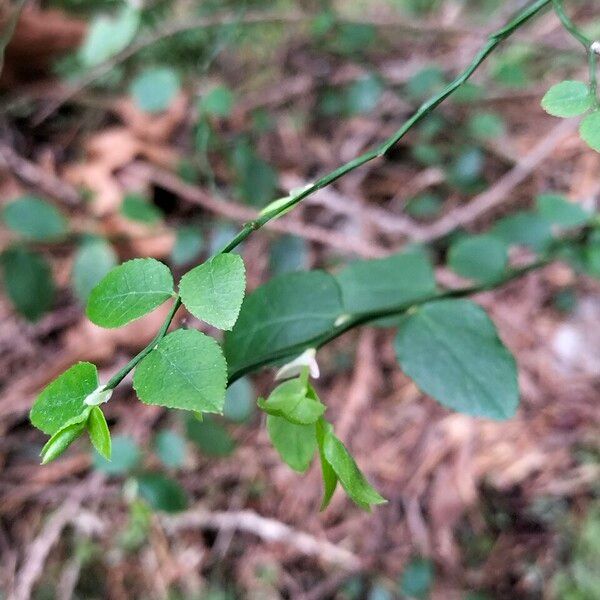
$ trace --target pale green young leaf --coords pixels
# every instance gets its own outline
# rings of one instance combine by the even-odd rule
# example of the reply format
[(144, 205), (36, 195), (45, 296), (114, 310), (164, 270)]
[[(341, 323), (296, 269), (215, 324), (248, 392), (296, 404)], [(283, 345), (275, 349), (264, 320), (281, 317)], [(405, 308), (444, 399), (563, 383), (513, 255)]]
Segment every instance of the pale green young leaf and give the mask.
[(450, 247), (448, 259), (450, 268), (461, 276), (480, 281), (491, 281), (497, 279), (505, 272), (508, 261), (508, 245), (501, 239), (492, 235), (474, 235), (461, 238)]
[(76, 252), (71, 275), (72, 283), (76, 294), (82, 304), (86, 305), (91, 292), (94, 288), (108, 273), (118, 262), (117, 255), (113, 248), (105, 239), (98, 237), (90, 237), (83, 240)]
[(482, 308), (468, 300), (442, 300), (423, 305), (406, 316), (399, 328), (395, 344), (396, 352), (401, 368), (421, 389), (446, 407), (466, 414), (500, 420), (512, 417), (518, 405), (519, 395), (515, 360), (499, 338), (494, 325)]
[(339, 286), (333, 276), (321, 271), (313, 271), (285, 274), (272, 279), (247, 296), (243, 302), (239, 317), (232, 331), (225, 334), (225, 353), (231, 373), (266, 360), (275, 353), (291, 346), (301, 345), (330, 330), (343, 311)]
[(586, 83), (579, 81), (567, 80), (552, 86), (544, 96), (541, 103), (544, 110), (551, 115), (564, 118), (573, 117), (583, 114), (593, 107), (593, 97), (589, 87)]
[(562, 195), (558, 194), (547, 193), (539, 195), (536, 199), (536, 206), (538, 213), (552, 224), (561, 228), (565, 228), (578, 227), (586, 224), (590, 219), (591, 215), (579, 204), (570, 201)]
[(51, 437), (42, 449), (40, 454), (41, 460), (41, 464), (44, 465), (58, 458), (76, 439), (82, 435), (86, 428), (85, 422), (81, 421), (76, 421), (65, 425), (56, 432)]
[(324, 449), (325, 435), (330, 425), (321, 417), (315, 425), (315, 431), (321, 467), (322, 477), (324, 489), (322, 502), (320, 508), (321, 512), (326, 509), (330, 502), (337, 486), (338, 479), (335, 471), (331, 465), (326, 459)]
[(101, 63), (122, 50), (133, 40), (138, 29), (140, 20), (140, 11), (127, 3), (115, 16), (100, 15), (94, 18), (89, 27), (84, 41), (79, 51), (79, 57), (84, 67), (92, 67)]
[(63, 237), (68, 232), (68, 223), (64, 216), (50, 203), (32, 196), (24, 196), (5, 205), (2, 211), (2, 218), (7, 228), (30, 240), (41, 241), (55, 241)]
[(102, 327), (109, 328), (120, 327), (149, 313), (165, 302), (174, 294), (173, 287), (173, 279), (170, 271), (166, 265), (154, 259), (147, 258), (130, 260), (111, 270), (98, 284), (92, 291), (89, 298), (87, 308), (87, 314), (91, 321)]
[(229, 330), (233, 327), (239, 314), (243, 299), (246, 285), (244, 264), (242, 258), (236, 254), (220, 254), (185, 274), (180, 281), (179, 290), (182, 301), (186, 308), (196, 317), (220, 329)]
[(344, 311), (350, 314), (379, 311), (399, 306), (429, 297), (435, 292), (436, 286), (432, 266), (425, 252), (419, 248), (381, 259), (357, 261), (350, 264), (336, 276), (341, 288), (344, 307)]
[(93, 446), (100, 455), (107, 460), (111, 460), (111, 438), (109, 428), (102, 410), (97, 406), (92, 406), (87, 422), (88, 433)]
[(314, 424), (324, 413), (326, 408), (314, 394), (309, 394), (309, 390), (307, 384), (300, 379), (292, 379), (281, 384), (272, 392), (267, 400), (259, 399), (258, 404), (261, 409), (270, 415), (282, 417), (295, 424)]
[(130, 92), (139, 108), (146, 112), (153, 113), (160, 112), (166, 110), (179, 91), (180, 87), (180, 78), (177, 72), (170, 68), (166, 67), (147, 68), (135, 78), (130, 87)]
[(227, 375), (227, 366), (220, 347), (216, 340), (196, 330), (178, 330), (163, 338), (154, 350), (140, 362), (135, 371), (133, 385), (143, 403), (200, 412), (222, 413), (224, 404)]
[(20, 247), (10, 247), (0, 255), (0, 262), (2, 269), (4, 290), (17, 311), (30, 321), (36, 321), (53, 306), (55, 295), (55, 287), (50, 267), (42, 255)]
[(579, 131), (581, 137), (590, 147), (600, 153), (600, 110), (596, 110), (584, 118), (581, 123)]
[(79, 362), (60, 375), (44, 388), (37, 398), (30, 412), (30, 419), (33, 425), (44, 432), (51, 435), (57, 432), (71, 419), (76, 419), (89, 409), (84, 402), (87, 396), (93, 392), (99, 385), (96, 366), (87, 362)]
[(359, 506), (368, 511), (371, 505), (377, 505), (387, 502), (369, 483), (361, 472), (353, 458), (340, 440), (334, 435), (332, 425), (326, 424), (324, 428), (323, 445), (323, 453), (326, 460), (331, 466), (342, 486), (350, 498)]
[(314, 425), (301, 425), (293, 423), (284, 418), (268, 415), (267, 418), (267, 429), (271, 442), (279, 454), (283, 461), (296, 471), (301, 472), (305, 472), (309, 467), (317, 447)]

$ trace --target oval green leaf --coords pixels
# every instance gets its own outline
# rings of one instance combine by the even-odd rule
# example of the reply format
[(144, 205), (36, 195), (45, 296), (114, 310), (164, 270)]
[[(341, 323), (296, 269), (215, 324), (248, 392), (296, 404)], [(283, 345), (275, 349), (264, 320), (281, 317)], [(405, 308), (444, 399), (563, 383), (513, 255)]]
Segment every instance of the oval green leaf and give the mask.
[(220, 329), (229, 330), (233, 327), (238, 317), (244, 296), (246, 283), (244, 262), (238, 254), (220, 254), (188, 272), (181, 279), (179, 289), (182, 301), (186, 308), (196, 317)]
[(91, 292), (94, 288), (110, 271), (117, 263), (117, 256), (113, 248), (105, 239), (97, 237), (89, 237), (84, 240), (76, 252), (71, 275), (72, 283), (78, 298), (85, 306)]
[(86, 311), (90, 320), (101, 327), (110, 328), (120, 327), (149, 313), (169, 299), (173, 294), (173, 279), (170, 271), (166, 265), (154, 259), (147, 258), (130, 260), (111, 270), (91, 292)]
[(108, 426), (104, 415), (101, 409), (97, 406), (92, 406), (87, 422), (87, 427), (91, 442), (98, 453), (107, 460), (111, 460), (111, 438)]
[(317, 445), (314, 425), (300, 425), (289, 422), (287, 419), (271, 415), (267, 415), (267, 429), (271, 442), (284, 462), (294, 470), (302, 473), (306, 471), (311, 464)]
[(68, 224), (64, 216), (51, 204), (38, 198), (30, 196), (24, 196), (7, 204), (2, 211), (2, 217), (5, 224), (8, 228), (28, 239), (38, 241), (56, 241), (65, 235), (68, 229)]
[(578, 116), (588, 111), (593, 105), (593, 97), (587, 84), (581, 81), (577, 81), (567, 80), (552, 86), (544, 96), (541, 103), (543, 109), (551, 115), (564, 118)]
[(148, 68), (135, 78), (130, 87), (130, 92), (139, 108), (146, 112), (153, 113), (164, 111), (168, 108), (172, 101), (179, 91), (180, 87), (180, 80), (179, 76), (173, 69), (165, 67), (160, 67), (156, 68)]
[(227, 366), (220, 347), (214, 339), (196, 330), (178, 330), (164, 337), (154, 350), (140, 362), (134, 374), (133, 385), (143, 403), (200, 412), (222, 413), (225, 399), (225, 391), (227, 379)]
[(450, 268), (461, 276), (480, 281), (492, 281), (504, 274), (508, 261), (508, 246), (503, 240), (491, 235), (478, 235), (461, 238), (450, 247), (448, 260)]
[(468, 300), (440, 300), (419, 307), (401, 322), (395, 342), (396, 353), (402, 370), (426, 393), (448, 408), (470, 415), (500, 420), (512, 417), (518, 405), (519, 395), (515, 360), (499, 339), (494, 325), (482, 308)]
[(593, 149), (600, 153), (600, 110), (597, 110), (584, 118), (581, 123), (579, 129), (581, 138)]

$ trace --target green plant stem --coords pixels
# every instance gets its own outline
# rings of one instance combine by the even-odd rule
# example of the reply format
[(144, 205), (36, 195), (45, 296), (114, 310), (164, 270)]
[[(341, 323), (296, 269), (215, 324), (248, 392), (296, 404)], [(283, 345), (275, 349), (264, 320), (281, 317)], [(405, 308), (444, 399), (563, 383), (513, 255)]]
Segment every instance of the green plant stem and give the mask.
[(247, 374), (270, 364), (297, 356), (308, 348), (318, 349), (351, 330), (359, 326), (368, 324), (383, 319), (394, 317), (400, 317), (409, 310), (433, 301), (448, 299), (455, 299), (462, 298), (500, 287), (548, 264), (553, 260), (553, 256), (547, 256), (524, 267), (510, 270), (500, 279), (472, 286), (449, 290), (438, 291), (418, 301), (414, 301), (383, 310), (365, 313), (351, 317), (347, 320), (326, 333), (312, 339), (279, 352), (237, 371), (229, 375), (228, 385)]
[(565, 12), (562, 0), (552, 0), (554, 9), (563, 26), (571, 35), (575, 39), (583, 46), (588, 57), (588, 63), (590, 83), (590, 89), (598, 106), (597, 87), (597, 56), (592, 47), (593, 41), (584, 34)]
[[(298, 193), (290, 197), (288, 201), (263, 214), (256, 219), (245, 224), (239, 232), (219, 253), (230, 253), (253, 233), (269, 222), (286, 213), (308, 196), (336, 181), (348, 173), (377, 158), (384, 157), (406, 134), (412, 128), (421, 121), (463, 84), (465, 83), (496, 47), (543, 9), (551, 4), (553, 0), (537, 0), (518, 14), (506, 25), (489, 36), (487, 41), (462, 73), (440, 92), (428, 100), (389, 138), (376, 148), (356, 158), (324, 176)], [(181, 299), (177, 296), (171, 311), (157, 334), (152, 341), (108, 382), (105, 389), (114, 389), (141, 360), (152, 351), (158, 342), (165, 336), (177, 310), (181, 305)], [(349, 329), (350, 321), (344, 325), (332, 339)], [(363, 322), (387, 316), (387, 313), (374, 317)], [(353, 327), (360, 325), (363, 321), (353, 323)], [(238, 379), (243, 374), (235, 374)], [(262, 362), (254, 368), (263, 366)], [(302, 347), (311, 347), (310, 343)], [(328, 341), (326, 340), (317, 347)]]

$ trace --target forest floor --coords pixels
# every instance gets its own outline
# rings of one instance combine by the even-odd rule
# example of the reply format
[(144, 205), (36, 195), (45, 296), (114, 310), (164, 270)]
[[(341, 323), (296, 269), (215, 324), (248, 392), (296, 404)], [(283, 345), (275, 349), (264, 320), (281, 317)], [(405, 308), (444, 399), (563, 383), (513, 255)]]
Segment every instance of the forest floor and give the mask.
[[(600, 598), (597, 568), (600, 547), (585, 536), (600, 529), (599, 487), (600, 284), (557, 263), (474, 299), (486, 308), (518, 363), (522, 404), (515, 419), (498, 423), (451, 413), (426, 396), (397, 368), (391, 329), (367, 327), (348, 334), (319, 353), (322, 375), (317, 385), (340, 437), (389, 503), (368, 514), (358, 509), (339, 491), (327, 511), (318, 512), (322, 485), (316, 464), (302, 477), (285, 466), (272, 448), (258, 412), (248, 408), (242, 419), (223, 421), (203, 448), (187, 448), (180, 465), (164, 466), (154, 449), (157, 433), (168, 431), (182, 439), (183, 422), (178, 414), (139, 403), (129, 383), (119, 388), (105, 410), (113, 432), (135, 442), (144, 469), (168, 474), (186, 491), (189, 507), (178, 513), (149, 512), (132, 497), (129, 478), (100, 469), (86, 441), (76, 444), (63, 458), (42, 468), (37, 457), (45, 437), (29, 425), (27, 414), (38, 391), (75, 361), (94, 361), (105, 380), (150, 340), (164, 316), (162, 309), (121, 330), (102, 330), (90, 323), (69, 283), (76, 249), (70, 241), (36, 247), (50, 262), (57, 293), (52, 309), (33, 324), (23, 319), (3, 295), (0, 301), (0, 589), (13, 598), (282, 598), (307, 599), (395, 598), (424, 576), (430, 598)], [(48, 61), (78, 48), (87, 26), (82, 17), (26, 8), (6, 56), (0, 124), (0, 202), (29, 193), (52, 199), (79, 232), (92, 231), (110, 239), (120, 260), (145, 255), (169, 261), (181, 225), (195, 220), (203, 230), (205, 256), (256, 211), (255, 192), (295, 189), (375, 145), (399, 127), (439, 77), (447, 80), (467, 64), (489, 30), (503, 22), (506, 12), (501, 8), (475, 24), (459, 2), (449, 2), (428, 17), (376, 10), (347, 15), (348, 21), (376, 29), (378, 38), (360, 55), (319, 48), (287, 11), (291, 24), (268, 26), (265, 48), (249, 50), (255, 37), (216, 53), (210, 68), (158, 115), (143, 113), (123, 89), (99, 88), (91, 80), (75, 94), (53, 72)], [(243, 246), (249, 290), (286, 268), (335, 268), (350, 257), (376, 258), (417, 242), (430, 242), (434, 257), (443, 257), (445, 240), (453, 231), (484, 232), (499, 216), (530, 206), (537, 193), (554, 189), (591, 207), (600, 195), (600, 155), (583, 147), (573, 122), (556, 120), (542, 112), (538, 101), (550, 84), (566, 74), (585, 74), (585, 64), (551, 12), (543, 14), (518, 40), (476, 78), (487, 94), (468, 102), (449, 102), (440, 107), (441, 129), (431, 138), (422, 130), (406, 137), (386, 160), (373, 162), (316, 195), (270, 228), (251, 236)], [(218, 84), (236, 91), (230, 114), (210, 118), (210, 134), (223, 142), (200, 144), (195, 98)], [(123, 196), (134, 189), (164, 214), (159, 224), (130, 219), (122, 214)], [(270, 390), (273, 372), (262, 372), (237, 389), (243, 404)], [(468, 121), (474, 112), (497, 115), (503, 126), (493, 135), (480, 137)], [(477, 185), (460, 185), (471, 167), (451, 161), (471, 152)], [(592, 2), (579, 4), (580, 19), (598, 23)], [(443, 266), (436, 271), (439, 282), (451, 286), (461, 280)], [(406, 211), (415, 197), (434, 209)], [(566, 580), (570, 595), (556, 595), (559, 578)], [(11, 233), (0, 228), (0, 247), (8, 247)], [(505, 77), (527, 72), (523, 86)], [(448, 159), (423, 159), (432, 148)], [(233, 147), (242, 167), (223, 148)]]

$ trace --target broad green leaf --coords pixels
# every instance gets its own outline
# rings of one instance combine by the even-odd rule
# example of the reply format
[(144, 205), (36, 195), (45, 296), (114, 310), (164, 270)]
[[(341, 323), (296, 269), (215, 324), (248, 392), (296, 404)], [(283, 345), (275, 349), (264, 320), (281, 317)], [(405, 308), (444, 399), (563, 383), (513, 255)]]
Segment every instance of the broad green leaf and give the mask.
[(528, 246), (537, 251), (543, 250), (551, 241), (553, 236), (550, 222), (542, 216), (532, 212), (522, 211), (498, 220), (491, 231), (491, 234), (501, 239), (510, 245), (523, 245)]
[(193, 225), (183, 226), (178, 228), (176, 234), (176, 240), (171, 255), (171, 260), (175, 266), (183, 266), (188, 264), (198, 257), (204, 245), (201, 229)]
[(581, 81), (566, 80), (552, 86), (544, 96), (541, 103), (543, 109), (551, 115), (565, 118), (578, 116), (588, 111), (593, 105), (593, 97), (587, 84)]
[(450, 268), (461, 276), (480, 281), (489, 281), (497, 279), (505, 272), (508, 261), (508, 245), (502, 240), (492, 235), (475, 235), (461, 238), (450, 247), (448, 260)]
[(87, 422), (87, 427), (91, 442), (98, 453), (106, 459), (111, 460), (111, 438), (108, 426), (104, 415), (101, 409), (97, 406), (92, 406)]
[(61, 427), (56, 433), (55, 432), (44, 446), (41, 452), (41, 464), (47, 464), (60, 456), (76, 439), (82, 435), (86, 428), (85, 422), (75, 422)]
[(222, 424), (213, 418), (207, 416), (200, 420), (191, 414), (186, 421), (186, 431), (188, 439), (196, 445), (202, 453), (208, 456), (215, 456), (222, 457), (230, 455), (235, 450), (235, 443), (228, 431)]
[(154, 442), (154, 450), (161, 461), (167, 468), (179, 468), (184, 464), (186, 455), (186, 444), (185, 439), (173, 431), (164, 430), (157, 435)]
[(245, 377), (239, 379), (229, 386), (226, 393), (226, 397), (223, 414), (226, 419), (238, 423), (248, 422), (251, 418), (255, 411), (255, 393), (251, 382), (249, 378)]
[(126, 195), (120, 208), (120, 213), (125, 217), (130, 220), (149, 225), (154, 225), (160, 222), (163, 217), (162, 211), (157, 207), (142, 196), (137, 194)]
[(324, 429), (323, 452), (326, 461), (330, 464), (342, 486), (350, 498), (359, 506), (364, 509), (369, 510), (371, 505), (375, 505), (382, 504), (387, 502), (369, 483), (359, 469), (355, 461), (341, 441), (333, 434), (333, 427), (327, 423)]
[(247, 296), (243, 302), (239, 317), (232, 331), (225, 334), (225, 353), (231, 374), (252, 365), (259, 364), (283, 349), (304, 344), (330, 330), (339, 316), (343, 313), (340, 290), (335, 278), (323, 271), (312, 271), (286, 274), (274, 278)]
[(216, 256), (185, 274), (181, 279), (179, 289), (182, 301), (186, 308), (196, 317), (220, 329), (229, 330), (233, 327), (237, 319), (243, 299), (246, 285), (244, 264), (242, 258), (236, 254), (221, 254)]
[(588, 222), (591, 215), (578, 204), (570, 201), (560, 194), (542, 194), (537, 197), (536, 202), (536, 207), (539, 214), (552, 224), (557, 226), (566, 228), (582, 226)]
[(432, 266), (424, 251), (417, 249), (382, 259), (356, 261), (341, 271), (336, 278), (340, 284), (345, 312), (352, 314), (381, 311), (412, 303), (431, 296), (436, 291), (436, 286)]
[(147, 68), (135, 78), (130, 87), (130, 92), (139, 108), (146, 112), (153, 113), (160, 112), (166, 110), (179, 91), (180, 87), (180, 78), (176, 71), (168, 67)]
[(337, 486), (338, 479), (336, 473), (331, 465), (326, 459), (324, 449), (325, 436), (329, 428), (329, 424), (322, 418), (316, 423), (315, 430), (316, 438), (319, 454), (324, 490), (322, 502), (320, 508), (321, 512), (326, 509), (330, 502)]
[(8, 228), (28, 239), (38, 241), (55, 241), (63, 237), (68, 232), (68, 223), (64, 216), (51, 204), (38, 198), (30, 196), (24, 196), (5, 205), (2, 211), (2, 219)]
[(124, 49), (134, 38), (139, 26), (140, 16), (139, 10), (128, 4), (113, 17), (104, 15), (96, 16), (89, 26), (87, 34), (82, 46), (79, 50), (79, 58), (85, 67), (92, 67), (101, 63)]
[(224, 405), (227, 376), (227, 366), (220, 347), (216, 340), (196, 330), (177, 330), (163, 338), (154, 350), (139, 363), (134, 374), (133, 385), (143, 403), (200, 412), (221, 413)]
[(91, 292), (86, 311), (90, 320), (101, 327), (110, 328), (120, 327), (149, 313), (174, 295), (173, 286), (173, 279), (170, 271), (166, 265), (154, 259), (147, 258), (130, 260), (111, 270), (98, 284)]
[(300, 425), (289, 422), (287, 419), (271, 415), (267, 415), (267, 429), (271, 442), (279, 454), (283, 461), (296, 471), (301, 472), (305, 472), (311, 464), (317, 446), (314, 425)]
[(179, 483), (174, 480), (159, 473), (145, 473), (140, 475), (136, 478), (139, 496), (145, 500), (153, 509), (170, 513), (174, 513), (182, 511), (186, 509), (188, 505), (188, 499), (186, 493)]
[(402, 369), (425, 392), (447, 407), (466, 414), (500, 420), (512, 417), (518, 405), (519, 395), (515, 360), (498, 337), (495, 327), (483, 309), (469, 300), (437, 300), (417, 308), (403, 319), (399, 328), (395, 344), (397, 356)]
[(198, 104), (198, 109), (201, 114), (207, 114), (211, 116), (224, 118), (229, 117), (233, 108), (234, 98), (232, 91), (228, 88), (224, 86), (219, 86), (214, 88), (201, 98)]
[(600, 153), (600, 110), (596, 110), (584, 118), (581, 123), (579, 131), (581, 137), (590, 147)]
[(277, 387), (269, 396), (268, 400), (259, 399), (258, 403), (259, 407), (270, 415), (282, 417), (295, 424), (314, 424), (324, 413), (326, 408), (314, 394), (310, 394), (307, 384), (300, 378), (284, 382)]
[(55, 288), (51, 269), (42, 255), (20, 247), (10, 247), (0, 255), (0, 262), (2, 267), (4, 288), (6, 293), (16, 310), (30, 321), (36, 321), (53, 306), (55, 295)]
[(420, 558), (414, 558), (408, 563), (403, 572), (399, 584), (401, 593), (412, 598), (427, 598), (434, 581), (434, 566), (431, 560)]
[(111, 446), (112, 446), (111, 460), (108, 460), (96, 451), (94, 454), (93, 462), (95, 469), (107, 475), (124, 475), (135, 469), (139, 463), (141, 458), (140, 451), (136, 443), (131, 437), (123, 435), (116, 435), (112, 440)]
[(71, 419), (75, 419), (85, 412), (88, 407), (84, 402), (87, 396), (93, 392), (99, 385), (96, 366), (87, 362), (79, 362), (60, 375), (44, 388), (37, 398), (30, 412), (30, 419), (33, 425), (45, 433), (51, 435), (57, 432)]
[(118, 262), (117, 256), (113, 248), (107, 241), (102, 238), (96, 237), (90, 237), (83, 240), (76, 252), (71, 275), (72, 282), (77, 296), (84, 305), (87, 304), (88, 299), (91, 292), (94, 288), (108, 273)]

